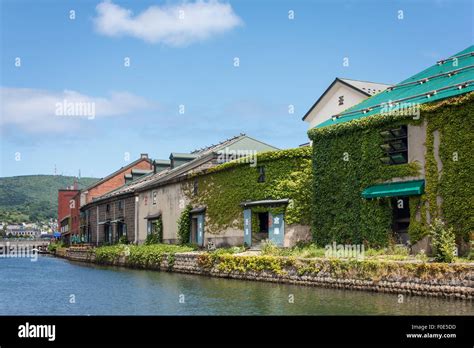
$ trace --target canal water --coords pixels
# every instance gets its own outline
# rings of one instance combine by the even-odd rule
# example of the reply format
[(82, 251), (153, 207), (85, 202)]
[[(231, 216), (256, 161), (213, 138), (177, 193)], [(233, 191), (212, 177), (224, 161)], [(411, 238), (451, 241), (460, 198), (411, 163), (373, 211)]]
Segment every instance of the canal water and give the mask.
[(214, 278), (200, 276), (99, 266), (72, 262), (48, 256), (40, 256), (36, 262), (23, 258), (12, 258), (0, 259), (0, 315), (465, 315), (474, 313), (472, 302), (411, 296), (405, 296), (403, 303), (399, 303), (399, 297), (395, 295), (356, 291), (340, 290)]

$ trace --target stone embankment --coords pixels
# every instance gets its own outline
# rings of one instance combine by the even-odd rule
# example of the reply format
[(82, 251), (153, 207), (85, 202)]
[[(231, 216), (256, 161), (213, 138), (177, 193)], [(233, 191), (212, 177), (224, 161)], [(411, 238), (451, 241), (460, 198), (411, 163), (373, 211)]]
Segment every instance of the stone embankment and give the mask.
[(97, 260), (93, 252), (85, 250), (58, 249), (55, 255), (74, 261), (97, 263), (117, 266), (174, 272), (235, 279), (272, 282), (343, 289), (372, 291), (388, 293), (430, 296), (470, 300), (474, 299), (474, 264), (452, 264), (394, 261), (390, 261), (323, 259), (301, 259), (267, 256), (219, 255), (195, 252), (162, 255), (154, 264), (133, 263), (124, 255), (112, 261)]

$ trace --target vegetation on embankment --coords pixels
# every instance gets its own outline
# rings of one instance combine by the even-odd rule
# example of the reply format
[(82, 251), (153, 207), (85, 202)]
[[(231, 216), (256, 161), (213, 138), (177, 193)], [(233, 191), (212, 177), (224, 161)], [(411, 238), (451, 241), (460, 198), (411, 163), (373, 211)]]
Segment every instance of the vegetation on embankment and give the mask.
[(165, 244), (138, 245), (130, 245), (119, 244), (111, 246), (106, 246), (95, 248), (90, 251), (95, 257), (95, 262), (107, 264), (116, 264), (122, 261), (128, 265), (133, 267), (146, 268), (150, 266), (154, 266), (159, 265), (164, 258), (167, 258), (168, 262), (172, 261), (175, 254), (180, 253), (193, 251), (197, 248), (190, 246)]
[[(416, 255), (410, 254), (410, 250), (408, 247), (399, 245), (392, 244), (387, 247), (376, 249), (370, 248), (364, 249), (362, 257), (367, 260), (394, 261), (424, 261), (422, 262), (434, 261), (443, 262), (443, 259), (437, 258), (436, 255), (433, 257), (429, 257), (423, 250)], [(313, 243), (302, 243), (290, 248), (281, 248), (270, 242), (268, 242), (263, 244), (261, 254), (268, 256), (281, 256), (301, 258), (325, 258), (327, 255), (327, 248), (320, 247)], [(465, 263), (474, 261), (474, 253), (469, 257), (453, 257), (448, 259), (447, 262)]]
[(72, 260), (119, 266), (239, 279), (340, 288), (355, 290), (365, 290), (386, 292), (449, 297), (468, 299), (474, 298), (474, 290), (470, 277), (474, 270), (474, 265), (466, 263), (442, 263), (415, 261), (392, 261), (372, 259), (300, 258), (292, 256), (258, 255), (249, 255), (240, 247), (220, 249), (210, 252), (203, 251), (197, 252), (194, 247), (162, 244), (152, 245), (122, 245), (108, 246), (87, 250), (82, 250), (58, 248), (56, 255)]
[(211, 252), (199, 254), (198, 258), (200, 265), (207, 269), (215, 268), (225, 272), (259, 272), (268, 271), (280, 275), (288, 274), (294, 271), (300, 276), (309, 275), (313, 276), (320, 275), (333, 278), (345, 278), (371, 280), (379, 280), (393, 277), (404, 278), (434, 279), (447, 282), (473, 270), (473, 266), (465, 263), (453, 264), (413, 261), (397, 261), (369, 259), (315, 258), (300, 258), (292, 256), (259, 255), (251, 256), (243, 256), (226, 253)]

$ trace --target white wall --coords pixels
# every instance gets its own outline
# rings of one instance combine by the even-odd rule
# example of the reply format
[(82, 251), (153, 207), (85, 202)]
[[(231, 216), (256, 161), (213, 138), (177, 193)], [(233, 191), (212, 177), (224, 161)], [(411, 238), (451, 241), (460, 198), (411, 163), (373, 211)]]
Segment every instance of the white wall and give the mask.
[[(182, 191), (181, 187), (181, 183), (174, 183), (157, 188), (142, 192), (139, 193), (138, 216), (138, 237), (139, 243), (143, 243), (147, 236), (147, 219), (144, 217), (160, 212), (162, 213), (163, 231), (163, 240), (165, 243), (170, 240), (172, 241), (177, 238), (177, 222), (188, 201)], [(157, 200), (156, 204), (153, 204), (152, 192), (156, 190), (157, 192)], [(145, 196), (148, 196), (147, 203), (145, 206)], [(179, 200), (183, 200), (181, 205)]]
[[(312, 128), (331, 118), (331, 116), (339, 113), (359, 103), (367, 98), (367, 96), (345, 85), (338, 81), (334, 85), (307, 117), (304, 121), (309, 123), (309, 128)], [(344, 104), (340, 106), (339, 103), (339, 96), (344, 96)]]

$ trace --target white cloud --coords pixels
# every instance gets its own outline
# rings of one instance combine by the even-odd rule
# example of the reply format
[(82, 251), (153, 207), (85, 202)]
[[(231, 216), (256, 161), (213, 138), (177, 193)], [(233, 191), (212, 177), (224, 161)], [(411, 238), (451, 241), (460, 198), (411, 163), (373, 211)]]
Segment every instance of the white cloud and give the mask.
[(20, 130), (32, 133), (49, 132), (60, 132), (79, 128), (83, 120), (92, 120), (103, 117), (122, 115), (152, 107), (152, 103), (141, 97), (125, 92), (111, 92), (108, 97), (97, 97), (85, 95), (75, 91), (67, 90), (56, 92), (45, 90), (25, 88), (14, 88), (0, 87), (1, 113), (0, 126), (17, 126)]
[(153, 43), (162, 43), (173, 46), (181, 46), (206, 39), (214, 35), (228, 31), (241, 24), (242, 20), (235, 14), (230, 4), (219, 3), (218, 1), (199, 1), (192, 3), (186, 2), (176, 5), (151, 6), (142, 12), (134, 16), (132, 11), (108, 1), (102, 2), (96, 6), (98, 16), (94, 19), (96, 28), (99, 33), (109, 36), (132, 36)]

